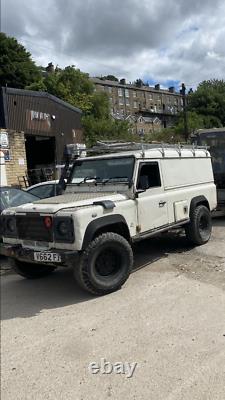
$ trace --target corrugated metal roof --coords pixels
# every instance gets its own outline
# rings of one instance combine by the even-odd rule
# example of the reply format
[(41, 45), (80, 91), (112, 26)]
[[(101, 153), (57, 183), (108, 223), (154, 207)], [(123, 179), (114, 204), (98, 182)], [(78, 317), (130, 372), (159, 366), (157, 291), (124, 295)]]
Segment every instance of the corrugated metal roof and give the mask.
[[(11, 88), (2, 88), (1, 102), (0, 106), (1, 118), (1, 127), (18, 131), (22, 131), (27, 134), (43, 135), (48, 136), (54, 136), (56, 135), (67, 136), (69, 142), (73, 142), (74, 132), (82, 129), (81, 122), (81, 110), (73, 106), (46, 92), (40, 92)], [(62, 140), (60, 146), (63, 145)]]
[(15, 88), (3, 87), (2, 90), (5, 94), (12, 94), (24, 96), (28, 96), (44, 98), (50, 99), (55, 102), (73, 111), (80, 113), (82, 113), (82, 112), (79, 108), (75, 107), (68, 103), (62, 100), (55, 96), (48, 93), (49, 92), (36, 91), (20, 89)]

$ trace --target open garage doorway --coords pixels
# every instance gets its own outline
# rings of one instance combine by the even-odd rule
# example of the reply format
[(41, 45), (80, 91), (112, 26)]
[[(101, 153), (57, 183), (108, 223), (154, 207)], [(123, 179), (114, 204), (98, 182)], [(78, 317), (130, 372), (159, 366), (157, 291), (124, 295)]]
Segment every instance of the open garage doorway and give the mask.
[(28, 176), (29, 184), (33, 184), (55, 178), (54, 177), (55, 167), (55, 137), (29, 135), (25, 135), (25, 143), (27, 163)]

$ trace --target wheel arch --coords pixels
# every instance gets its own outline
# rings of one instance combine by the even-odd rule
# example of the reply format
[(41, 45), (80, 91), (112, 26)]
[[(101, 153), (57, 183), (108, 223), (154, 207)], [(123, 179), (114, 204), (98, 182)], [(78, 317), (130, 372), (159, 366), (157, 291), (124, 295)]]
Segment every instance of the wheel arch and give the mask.
[(197, 206), (202, 205), (206, 206), (209, 210), (210, 212), (210, 208), (209, 203), (207, 199), (204, 195), (200, 195), (195, 197), (191, 200), (190, 207), (190, 216), (194, 210)]
[(86, 248), (91, 241), (97, 236), (102, 233), (108, 232), (112, 232), (120, 234), (122, 236), (129, 241), (130, 241), (130, 234), (128, 226), (125, 219), (122, 215), (118, 214), (114, 215), (110, 215), (98, 218), (90, 222), (87, 227), (84, 235), (82, 247), (82, 250)]

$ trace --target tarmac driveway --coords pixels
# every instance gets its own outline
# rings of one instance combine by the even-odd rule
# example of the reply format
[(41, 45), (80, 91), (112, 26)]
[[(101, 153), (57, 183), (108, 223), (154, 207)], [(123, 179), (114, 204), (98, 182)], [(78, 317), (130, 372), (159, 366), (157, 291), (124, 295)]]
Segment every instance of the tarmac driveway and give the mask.
[[(7, 262), (1, 260), (5, 267), (1, 275), (2, 297), (2, 400), (48, 399), (55, 400), (129, 399), (164, 400), (224, 400), (225, 394), (225, 218), (215, 219), (212, 239), (207, 245), (191, 249), (183, 236), (166, 235), (140, 243), (135, 247), (135, 271), (120, 291), (103, 297), (94, 297), (85, 293), (76, 286), (70, 270), (58, 270), (52, 276), (36, 281), (28, 281), (7, 270)], [(109, 375), (102, 370), (94, 374), (90, 370), (89, 363), (98, 363), (137, 363), (132, 377), (128, 378), (126, 374), (113, 372)]]

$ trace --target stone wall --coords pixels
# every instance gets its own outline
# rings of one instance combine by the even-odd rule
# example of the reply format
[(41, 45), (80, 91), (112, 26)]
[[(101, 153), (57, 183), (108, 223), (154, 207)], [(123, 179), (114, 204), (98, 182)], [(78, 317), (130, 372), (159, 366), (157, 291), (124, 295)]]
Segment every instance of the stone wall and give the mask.
[(4, 152), (8, 151), (9, 155), (9, 160), (6, 159), (5, 164), (6, 167), (7, 183), (9, 186), (14, 185), (18, 186), (19, 182), (18, 177), (22, 177), (26, 175), (27, 170), (27, 166), (25, 146), (25, 142), (24, 133), (20, 132), (17, 132), (9, 130), (1, 129), (0, 132), (8, 132), (8, 141), (9, 141), (7, 149), (2, 149)]

